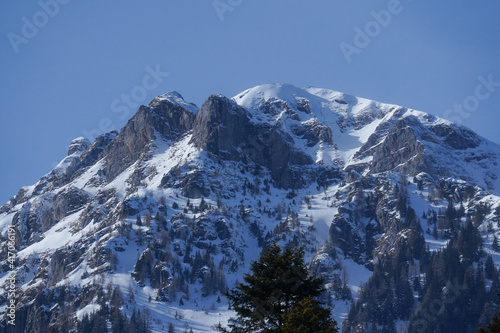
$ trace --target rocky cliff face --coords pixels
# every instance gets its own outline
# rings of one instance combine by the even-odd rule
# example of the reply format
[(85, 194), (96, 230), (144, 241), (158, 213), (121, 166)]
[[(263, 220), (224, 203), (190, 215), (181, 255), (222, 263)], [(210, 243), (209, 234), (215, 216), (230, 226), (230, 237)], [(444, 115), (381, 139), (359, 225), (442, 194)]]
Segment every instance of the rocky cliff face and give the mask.
[(305, 181), (301, 176), (300, 167), (313, 164), (313, 159), (294, 147), (293, 139), (278, 127), (267, 124), (256, 124), (251, 121), (252, 115), (232, 101), (222, 96), (213, 95), (205, 102), (196, 118), (193, 130), (192, 142), (199, 148), (212, 153), (221, 158), (236, 161), (242, 161), (259, 165), (268, 168), (277, 187), (285, 188), (298, 188), (304, 185)]
[[(371, 101), (328, 90), (277, 84), (252, 88), (230, 99), (220, 95), (211, 95), (199, 109), (174, 92), (157, 97), (147, 106), (142, 106), (121, 131), (101, 135), (92, 144), (82, 137), (71, 141), (66, 158), (36, 184), (22, 188), (11, 200), (0, 208), (0, 259), (4, 274), (0, 276), (0, 284), (5, 285), (8, 276), (15, 276), (20, 287), (17, 308), (18, 331), (45, 332), (51, 327), (69, 331), (71, 324), (108, 307), (116, 286), (122, 288), (121, 309), (131, 319), (134, 307), (151, 308), (151, 324), (158, 330), (186, 314), (185, 322), (197, 332), (209, 331), (210, 327), (232, 315), (225, 302), (224, 291), (240, 280), (263, 246), (274, 239), (284, 244), (305, 246), (313, 274), (325, 278), (325, 301), (335, 305), (334, 314), (339, 322), (345, 322), (346, 332), (356, 327), (370, 327), (362, 319), (375, 313), (353, 315), (349, 322), (345, 316), (351, 303), (369, 296), (358, 287), (400, 258), (415, 271), (404, 276), (409, 280), (419, 274), (414, 262), (429, 245), (433, 250), (444, 248), (456, 230), (469, 219), (481, 234), (487, 251), (491, 251), (493, 235), (500, 234), (497, 224), (500, 219), (499, 177), (500, 147), (461, 126), (418, 111)], [(8, 262), (7, 227), (15, 227), (16, 265), (11, 270)], [(391, 313), (393, 320), (409, 323), (409, 315)], [(0, 312), (5, 316), (8, 297), (0, 296)]]
[(372, 160), (370, 167), (370, 171), (374, 173), (378, 173), (386, 171), (397, 171), (409, 175), (415, 175), (421, 172), (429, 171), (424, 164), (425, 163), (424, 152), (425, 148), (423, 144), (415, 134), (416, 129), (423, 130), (424, 128), (420, 122), (413, 116), (410, 116), (397, 121), (385, 134), (385, 137), (375, 145), (369, 140), (360, 150), (360, 157), (371, 156)]
[(130, 166), (134, 162), (148, 158), (148, 151), (149, 145), (157, 139), (178, 140), (180, 136), (192, 128), (193, 122), (195, 117), (193, 113), (187, 109), (184, 104), (175, 104), (167, 98), (170, 97), (183, 98), (177, 93), (171, 93), (171, 96), (160, 97), (153, 100), (148, 107), (142, 105), (134, 116), (121, 131), (119, 135), (109, 144), (101, 154), (100, 157), (107, 156), (105, 161), (106, 167), (105, 172), (107, 180), (110, 181)]

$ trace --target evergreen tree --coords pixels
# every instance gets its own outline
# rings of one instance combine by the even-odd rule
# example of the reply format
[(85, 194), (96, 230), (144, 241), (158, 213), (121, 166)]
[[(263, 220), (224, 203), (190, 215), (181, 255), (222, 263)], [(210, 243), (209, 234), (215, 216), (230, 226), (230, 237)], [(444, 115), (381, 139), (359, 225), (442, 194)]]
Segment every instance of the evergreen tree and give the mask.
[(495, 268), (492, 256), (490, 255), (488, 255), (486, 260), (485, 267), (485, 275), (487, 279), (493, 279), (494, 274), (495, 272)]
[(112, 293), (111, 300), (111, 309), (110, 318), (112, 326), (113, 332), (123, 332), (127, 324), (127, 319), (125, 315), (121, 313), (120, 308), (123, 302), (120, 286), (116, 286)]
[(289, 315), (285, 316), (282, 331), (284, 333), (325, 333), (336, 332), (336, 321), (331, 318), (330, 310), (322, 307), (318, 301), (314, 300), (311, 296), (307, 296), (296, 306), (291, 309)]
[[(304, 248), (296, 249), (288, 247), (282, 250), (278, 244), (274, 243), (261, 253), (259, 260), (251, 264), (251, 274), (246, 274), (244, 278), (245, 283), (240, 284), (233, 290), (229, 292), (227, 296), (237, 314), (237, 318), (229, 324), (229, 332), (282, 332), (287, 322), (292, 322), (300, 318), (299, 309), (306, 309), (310, 311), (311, 307), (317, 311), (321, 309), (321, 313), (328, 311), (312, 301), (308, 301), (305, 299), (319, 296), (322, 291), (322, 280), (310, 277), (304, 261)], [(331, 323), (323, 314), (320, 319), (320, 329), (326, 329)], [(225, 328), (219, 327), (222, 332), (228, 332)], [(294, 315), (290, 318), (289, 317), (295, 307)]]
[(500, 333), (500, 306), (497, 310), (496, 315), (491, 318), (491, 322), (488, 324), (487, 328), (482, 327), (477, 329), (477, 332), (482, 333)]
[(496, 235), (495, 233), (493, 237), (492, 249), (496, 252), (500, 252), (500, 247), (497, 236)]
[(482, 239), (480, 234), (477, 228), (475, 227), (470, 219), (468, 219), (465, 225), (460, 232), (457, 241), (457, 246), (463, 257), (462, 261), (463, 260), (470, 262), (478, 260), (481, 254), (482, 248)]
[(202, 212), (208, 208), (208, 206), (204, 198), (202, 197), (199, 205), (198, 208), (199, 211)]
[(92, 324), (88, 315), (89, 314), (83, 314), (85, 315), (81, 318), (83, 319), (77, 323), (77, 328), (78, 332), (85, 333), (91, 333), (92, 331)]
[(400, 280), (395, 283), (395, 309), (396, 315), (400, 318), (408, 319), (411, 314), (411, 311), (413, 307), (414, 300), (413, 293), (411, 286), (406, 277), (398, 279)]

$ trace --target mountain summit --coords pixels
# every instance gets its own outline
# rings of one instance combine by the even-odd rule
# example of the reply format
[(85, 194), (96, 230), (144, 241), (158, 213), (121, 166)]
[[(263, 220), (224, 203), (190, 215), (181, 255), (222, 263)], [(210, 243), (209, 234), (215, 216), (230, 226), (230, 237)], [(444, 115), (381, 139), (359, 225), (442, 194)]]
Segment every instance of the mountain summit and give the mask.
[[(500, 146), (485, 139), (465, 127), (426, 113), (319, 88), (298, 88), (289, 84), (264, 84), (230, 97), (211, 94), (199, 109), (176, 92), (164, 93), (141, 107), (120, 131), (102, 134), (92, 143), (83, 137), (72, 140), (67, 155), (57, 167), (33, 185), (24, 187), (0, 208), (1, 284), (7, 290), (15, 279), (15, 293), (0, 297), (1, 331), (10, 332), (11, 304), (15, 304), (15, 332), (92, 332), (102, 326), (125, 332), (132, 326), (159, 333), (169, 327), (207, 333), (233, 315), (224, 293), (240, 281), (262, 249), (273, 241), (290, 246), (304, 246), (312, 275), (324, 279), (326, 290), (321, 300), (328, 305), (345, 332), (392, 332), (395, 328), (410, 332), (470, 331), (494, 313), (500, 282), (497, 268), (500, 213)], [(451, 306), (463, 302), (459, 310)]]

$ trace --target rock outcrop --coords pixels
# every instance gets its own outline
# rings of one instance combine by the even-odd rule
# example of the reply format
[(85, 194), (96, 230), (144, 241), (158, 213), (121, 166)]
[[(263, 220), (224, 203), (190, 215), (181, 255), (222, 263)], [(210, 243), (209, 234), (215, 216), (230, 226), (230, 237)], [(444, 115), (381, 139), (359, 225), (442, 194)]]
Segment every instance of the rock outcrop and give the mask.
[(407, 117), (398, 121), (393, 128), (390, 129), (385, 139), (381, 144), (374, 147), (370, 147), (373, 160), (370, 168), (373, 173), (377, 173), (387, 171), (396, 171), (410, 175), (414, 175), (420, 172), (424, 167), (424, 145), (420, 142), (415, 134), (415, 127), (423, 127), (417, 120), (411, 117)]
[[(107, 146), (100, 156), (102, 157), (106, 156), (106, 168), (105, 173), (108, 181), (112, 180), (119, 174), (135, 162), (140, 159), (143, 154), (147, 153), (149, 145), (160, 135), (158, 139), (175, 140), (192, 128), (193, 121), (195, 116), (192, 112), (166, 98), (156, 98), (151, 102), (149, 106), (141, 106), (134, 116), (121, 131), (119, 135)], [(175, 97), (180, 97), (176, 93)]]
[(314, 164), (311, 157), (292, 147), (293, 139), (277, 127), (267, 124), (255, 123), (251, 122), (251, 114), (231, 100), (219, 95), (212, 95), (203, 105), (194, 122), (192, 142), (200, 149), (210, 152), (223, 159), (253, 162), (269, 169), (272, 177), (278, 187), (285, 188), (297, 188), (303, 185), (304, 181), (296, 167)]

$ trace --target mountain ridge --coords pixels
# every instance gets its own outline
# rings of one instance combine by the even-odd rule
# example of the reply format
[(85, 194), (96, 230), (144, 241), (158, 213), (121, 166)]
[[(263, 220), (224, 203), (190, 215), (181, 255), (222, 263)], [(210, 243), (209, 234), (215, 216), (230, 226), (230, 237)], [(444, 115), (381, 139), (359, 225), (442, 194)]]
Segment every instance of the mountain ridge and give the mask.
[[(98, 300), (106, 283), (120, 287), (126, 296), (136, 295), (140, 302), (124, 301), (124, 313), (130, 318), (133, 305), (149, 310), (155, 333), (169, 322), (179, 321), (175, 312), (185, 315), (185, 322), (197, 332), (210, 331), (210, 326), (227, 320), (233, 313), (223, 303), (225, 290), (238, 281), (262, 247), (274, 238), (285, 244), (305, 246), (312, 273), (325, 279), (327, 292), (324, 301), (335, 306), (334, 315), (348, 333), (358, 327), (370, 332), (361, 309), (347, 318), (355, 303), (367, 295), (358, 282), (368, 283), (377, 277), (378, 265), (400, 257), (414, 270), (427, 246), (431, 252), (446, 248), (458, 231), (471, 219), (484, 241), (483, 257), (491, 254), (499, 264), (491, 237), (500, 233), (497, 223), (500, 219), (499, 174), (500, 146), (479, 136), (467, 128), (423, 112), (317, 88), (297, 88), (288, 84), (267, 84), (248, 89), (231, 98), (215, 94), (210, 96), (200, 108), (184, 100), (177, 91), (157, 96), (146, 106), (142, 106), (120, 131), (103, 134), (92, 143), (82, 137), (70, 142), (67, 157), (37, 183), (23, 188), (0, 209), (0, 243), (5, 243), (7, 228), (12, 224), (16, 229), (17, 267), (13, 270), (7, 269), (5, 247), (0, 253), (4, 273), (0, 275), (0, 284), (4, 284), (9, 274), (15, 274), (20, 284), (18, 316), (30, 319), (18, 330), (54, 327), (56, 321), (69, 311), (80, 321), (103, 308), (107, 302)], [(407, 313), (391, 314), (409, 330), (415, 319)], [(62, 289), (78, 301), (75, 305), (68, 299), (55, 302)], [(415, 300), (411, 305), (419, 309), (425, 307), (425, 301)], [(6, 298), (0, 298), (0, 313), (5, 314)], [(43, 316), (35, 310), (34, 304), (45, 307)], [(409, 282), (416, 288), (410, 272), (405, 270)], [(399, 253), (406, 247), (413, 249), (403, 255)]]

